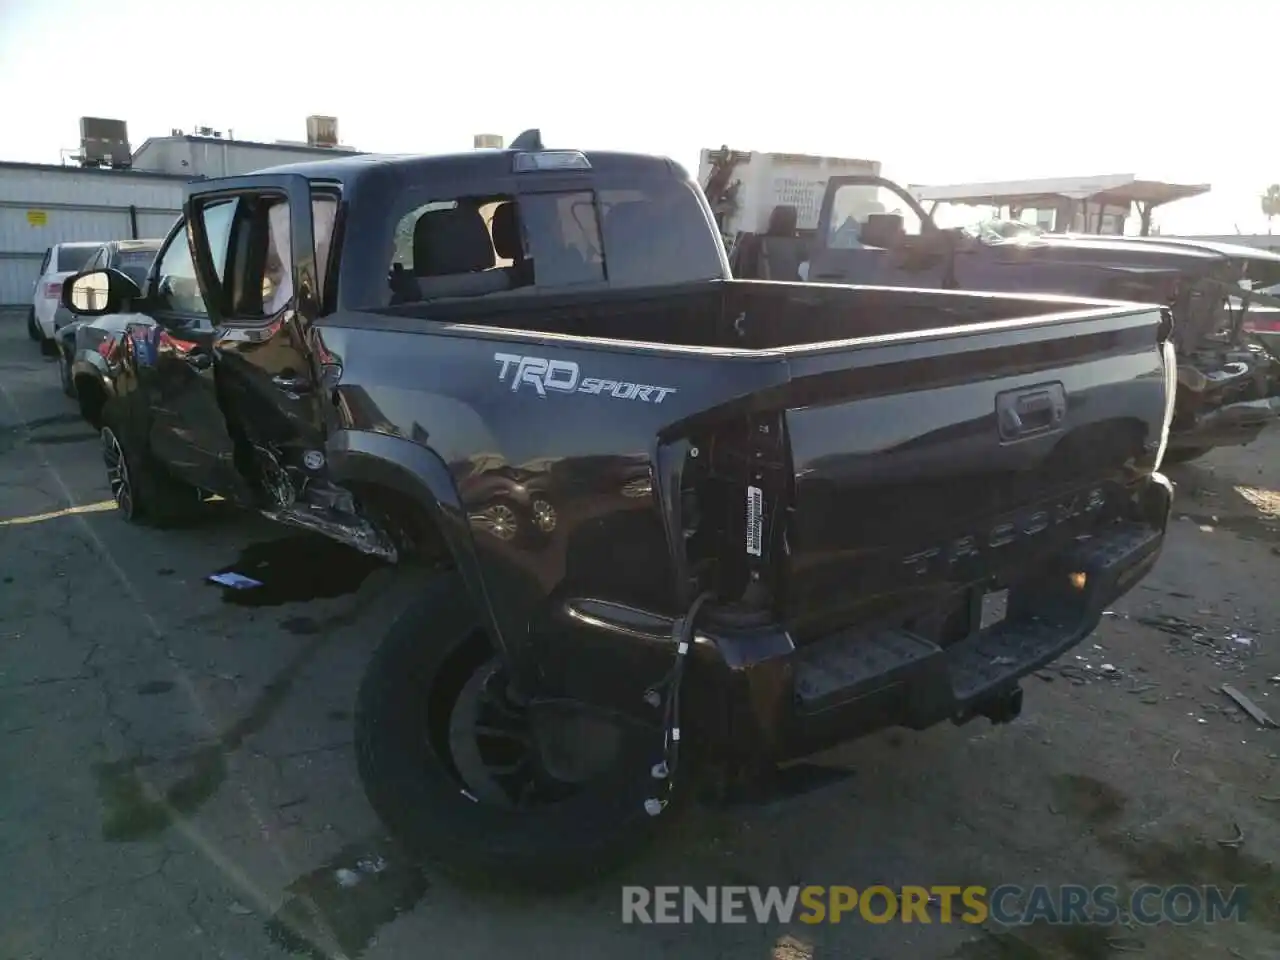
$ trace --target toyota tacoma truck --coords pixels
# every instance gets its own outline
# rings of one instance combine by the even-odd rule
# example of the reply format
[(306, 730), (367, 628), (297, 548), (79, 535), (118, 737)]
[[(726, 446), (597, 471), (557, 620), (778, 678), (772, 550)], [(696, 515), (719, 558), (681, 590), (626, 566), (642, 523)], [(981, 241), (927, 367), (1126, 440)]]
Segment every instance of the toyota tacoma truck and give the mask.
[(1191, 460), (1216, 447), (1247, 444), (1280, 419), (1280, 364), (1251, 329), (1250, 311), (1280, 305), (1265, 288), (1280, 280), (1280, 254), (1224, 243), (1153, 237), (1053, 235), (1016, 223), (976, 223), (966, 228), (942, 229), (914, 196), (892, 181), (875, 175), (839, 175), (828, 179), (815, 230), (798, 230), (794, 209), (778, 207), (765, 233), (741, 237), (731, 254), (734, 275), (741, 278), (1067, 295), (1154, 303), (1172, 310), (1179, 385), (1169, 443), (1169, 462)]
[(100, 430), (111, 489), (125, 519), (170, 522), (211, 493), (420, 571), (421, 590), (370, 660), (357, 697), (355, 751), (367, 795), (385, 824), (414, 851), (464, 875), (544, 886), (583, 879), (632, 852), (690, 796), (769, 797), (792, 761), (881, 728), (1016, 717), (1022, 678), (1080, 642), (1158, 559), (1172, 490), (1161, 474), (1176, 374), (1168, 311), (1124, 302), (733, 280), (705, 198), (683, 168), (662, 157), (546, 149), (533, 131), (506, 148), (446, 156), (339, 158), (188, 185), (183, 212), (143, 284), (106, 269), (68, 279), (63, 298), (73, 312), (126, 318), (78, 393)]

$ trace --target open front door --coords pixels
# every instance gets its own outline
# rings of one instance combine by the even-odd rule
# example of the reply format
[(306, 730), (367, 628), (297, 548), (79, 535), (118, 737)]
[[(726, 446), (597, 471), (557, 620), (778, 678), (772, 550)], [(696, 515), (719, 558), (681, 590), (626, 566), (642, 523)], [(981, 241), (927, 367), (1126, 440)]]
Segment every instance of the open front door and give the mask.
[(811, 252), (808, 281), (821, 282), (935, 288), (954, 285), (950, 282), (953, 251), (920, 203), (895, 182), (872, 175), (834, 176), (827, 182)]
[[(217, 398), (236, 446), (236, 466), (262, 492), (266, 509), (292, 505), (305, 477), (323, 470), (324, 406), (320, 388), (320, 372), (310, 346), (311, 326), (323, 308), (324, 279), (338, 196), (330, 189), (318, 190), (302, 175), (284, 174), (230, 178), (188, 185), (184, 205), (196, 275), (212, 322), (211, 353)], [(220, 240), (212, 215), (233, 199), (235, 212), (226, 240)], [(323, 240), (317, 256), (317, 231)]]

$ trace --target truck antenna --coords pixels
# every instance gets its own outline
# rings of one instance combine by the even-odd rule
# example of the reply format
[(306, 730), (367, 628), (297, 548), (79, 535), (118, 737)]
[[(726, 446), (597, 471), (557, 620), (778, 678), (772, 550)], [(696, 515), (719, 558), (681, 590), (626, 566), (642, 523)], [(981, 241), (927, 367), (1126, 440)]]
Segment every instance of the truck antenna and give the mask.
[(511, 142), (510, 149), (516, 150), (539, 151), (544, 149), (542, 140), (540, 130), (536, 128), (532, 128), (524, 131)]

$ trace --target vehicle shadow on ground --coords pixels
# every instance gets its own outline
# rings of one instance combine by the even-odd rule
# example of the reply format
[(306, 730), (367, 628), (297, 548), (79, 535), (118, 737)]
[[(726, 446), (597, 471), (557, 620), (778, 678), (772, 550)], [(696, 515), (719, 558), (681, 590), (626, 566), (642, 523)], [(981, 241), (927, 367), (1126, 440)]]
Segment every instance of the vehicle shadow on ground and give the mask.
[[(298, 808), (262, 795), (263, 784), (251, 779), (246, 786), (283, 817), (300, 810), (307, 821), (339, 824), (339, 843), (298, 859), (310, 868), (275, 886), (281, 898), (260, 908), (265, 936), (291, 953), (316, 957), (396, 956), (395, 943), (466, 942), (482, 919), (497, 955), (542, 956), (529, 943), (595, 944), (617, 958), (655, 954), (808, 958), (897, 954), (907, 933), (922, 957), (953, 957), (957, 960), (1105, 960), (1132, 952), (1135, 934), (1128, 928), (1051, 925), (977, 930), (940, 922), (927, 929), (849, 920), (841, 925), (768, 924), (623, 926), (621, 914), (623, 884), (711, 886), (874, 885), (1109, 883), (1128, 890), (1143, 882), (1247, 884), (1274, 902), (1280, 890), (1262, 855), (1221, 847), (1210, 826), (1190, 826), (1155, 836), (1142, 830), (1174, 784), (1135, 784), (1104, 759), (1080, 766), (1091, 753), (1081, 744), (1114, 733), (1091, 706), (1064, 698), (1066, 684), (1029, 680), (1027, 718), (996, 728), (982, 721), (918, 733), (892, 730), (814, 759), (853, 776), (806, 795), (767, 807), (693, 808), (651, 852), (629, 867), (571, 895), (521, 897), (461, 886), (408, 856), (370, 824), (347, 735), (350, 716), (340, 718), (344, 737), (324, 775), (290, 783), (313, 798)], [(277, 666), (214, 735), (186, 755), (184, 773), (158, 786), (142, 761), (98, 770), (108, 822), (142, 840), (187, 817), (204, 818), (244, 753), (270, 756), (273, 742), (284, 752), (274, 764), (306, 749), (296, 732), (308, 729), (312, 702), (351, 704), (362, 665), (383, 634), (381, 619), (402, 608), (425, 570), (400, 570), (376, 576), (330, 615), (295, 598), (279, 608)], [(259, 526), (227, 517), (235, 526), (218, 534), (227, 551)], [(235, 618), (244, 604), (228, 593), (226, 603), (200, 617)], [(168, 533), (176, 545), (208, 535), (198, 528)], [(1275, 912), (1264, 910), (1254, 920), (1268, 931), (1280, 931)], [(551, 931), (574, 917), (573, 934)]]

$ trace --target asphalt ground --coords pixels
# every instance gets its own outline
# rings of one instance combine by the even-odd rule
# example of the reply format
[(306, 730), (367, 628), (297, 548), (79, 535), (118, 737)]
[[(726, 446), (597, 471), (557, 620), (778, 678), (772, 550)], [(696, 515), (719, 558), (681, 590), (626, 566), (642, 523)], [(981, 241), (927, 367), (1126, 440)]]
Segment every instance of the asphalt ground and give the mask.
[[(204, 582), (209, 573), (263, 561), (316, 576), (315, 544), (253, 517), (222, 510), (194, 529), (160, 532), (128, 526), (112, 511), (96, 440), (14, 313), (0, 318), (0, 867), (0, 960), (112, 958), (263, 960), (292, 956), (389, 958), (854, 958), (987, 960), (1280, 957), (1280, 731), (1260, 727), (1219, 690), (1225, 680), (1280, 720), (1280, 602), (1280, 436), (1170, 471), (1178, 485), (1177, 513), (1161, 563), (1082, 647), (1027, 682), (1024, 716), (1008, 726), (972, 725), (874, 736), (821, 758), (852, 776), (804, 798), (750, 811), (696, 811), (624, 875), (572, 896), (522, 899), (460, 888), (409, 860), (384, 836), (360, 789), (350, 746), (355, 686), (372, 648), (420, 585), (403, 571), (350, 570), (322, 597), (234, 594)], [(628, 924), (622, 921), (621, 885), (768, 885), (1109, 884), (1128, 892), (1144, 883), (1245, 886), (1249, 897), (1245, 918), (1212, 924), (975, 926), (956, 922), (871, 923), (854, 913), (838, 923)]]

